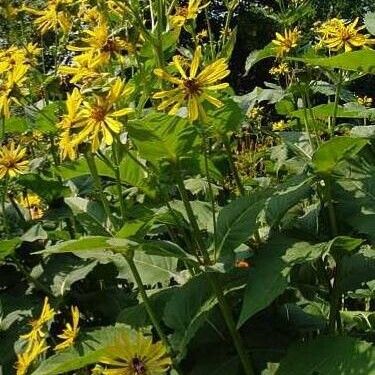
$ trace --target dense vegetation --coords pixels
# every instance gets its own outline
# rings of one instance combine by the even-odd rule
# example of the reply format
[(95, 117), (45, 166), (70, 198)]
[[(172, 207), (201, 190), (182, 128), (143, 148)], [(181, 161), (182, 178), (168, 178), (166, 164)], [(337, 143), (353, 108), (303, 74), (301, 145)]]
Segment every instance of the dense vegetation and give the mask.
[(91, 1), (58, 0), (19, 2), (0, 0), (0, 369), (3, 374), (32, 375), (82, 374), (107, 375), (230, 375), (375, 374), (375, 230), (375, 111), (373, 107), (375, 63), (375, 15), (373, 2), (307, 0), (182, 2), (161, 0)]

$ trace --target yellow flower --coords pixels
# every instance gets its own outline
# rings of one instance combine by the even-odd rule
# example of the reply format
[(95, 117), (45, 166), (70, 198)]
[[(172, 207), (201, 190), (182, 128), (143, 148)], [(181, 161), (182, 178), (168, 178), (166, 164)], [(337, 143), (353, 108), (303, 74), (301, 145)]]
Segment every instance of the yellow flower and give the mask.
[(372, 97), (364, 96), (362, 97), (358, 97), (357, 100), (358, 104), (359, 104), (366, 107), (371, 107), (373, 102), (373, 98)]
[(272, 130), (275, 131), (283, 131), (287, 129), (288, 128), (288, 124), (283, 120), (279, 120), (281, 121), (275, 122), (272, 125)]
[(0, 149), (0, 179), (7, 177), (15, 177), (16, 175), (25, 173), (28, 167), (28, 161), (24, 160), (26, 153), (26, 149), (18, 145), (16, 148), (15, 145), (12, 141), (9, 145), (3, 146)]
[(36, 220), (41, 218), (42, 217), (44, 213), (42, 205), (42, 202), (39, 196), (35, 194), (31, 193), (25, 196), (20, 198), (19, 203), (22, 207), (29, 211), (32, 220)]
[(296, 26), (293, 30), (289, 29), (290, 30), (286, 29), (284, 31), (284, 35), (281, 34), (277, 32), (276, 37), (272, 42), (276, 48), (277, 55), (278, 57), (282, 57), (289, 53), (293, 48), (297, 47), (299, 41), (301, 36), (301, 32), (299, 31), (297, 27)]
[(105, 22), (101, 22), (91, 30), (83, 30), (89, 36), (82, 39), (84, 46), (68, 46), (68, 49), (74, 51), (83, 52), (81, 60), (81, 65), (85, 59), (92, 65), (102, 65), (108, 63), (111, 57), (116, 57), (122, 60), (122, 52), (127, 51), (129, 44), (125, 41), (118, 37), (111, 35), (108, 26)]
[(56, 31), (60, 27), (64, 33), (68, 32), (71, 26), (71, 22), (68, 10), (66, 9), (66, 5), (72, 4), (72, 0), (50, 0), (46, 5), (45, 9), (41, 10), (25, 7), (23, 9), (31, 14), (37, 16), (34, 22), (41, 34), (45, 34), (49, 30)]
[(196, 48), (190, 67), (188, 75), (185, 70), (181, 65), (180, 58), (176, 56), (173, 58), (174, 64), (180, 74), (181, 78), (172, 75), (161, 69), (155, 69), (154, 72), (159, 78), (166, 80), (177, 87), (170, 90), (159, 92), (153, 95), (153, 99), (162, 99), (161, 104), (157, 107), (160, 111), (171, 107), (168, 114), (176, 114), (180, 107), (186, 102), (188, 110), (188, 116), (191, 121), (196, 121), (199, 117), (204, 120), (205, 114), (202, 103), (206, 100), (217, 107), (222, 106), (222, 102), (210, 94), (226, 88), (230, 85), (227, 83), (217, 83), (230, 74), (225, 58), (219, 59), (205, 67), (198, 73), (202, 55), (200, 46)]
[(85, 55), (80, 55), (73, 58), (72, 66), (61, 65), (58, 69), (58, 73), (62, 75), (67, 75), (71, 76), (70, 83), (79, 83), (83, 81), (85, 83), (89, 82), (102, 76), (102, 74), (97, 70), (100, 68), (101, 62), (99, 59), (93, 60), (87, 59)]
[(0, 115), (2, 114), (6, 118), (10, 118), (10, 106), (12, 102), (21, 105), (18, 99), (21, 96), (25, 94), (24, 83), (26, 79), (26, 74), (29, 66), (18, 64), (10, 71), (8, 71), (4, 80), (0, 80)]
[(49, 306), (48, 297), (45, 297), (44, 304), (40, 315), (38, 319), (33, 320), (30, 322), (31, 330), (29, 333), (19, 336), (29, 342), (28, 347), (31, 347), (42, 339), (44, 338), (45, 334), (43, 330), (44, 325), (54, 317), (55, 313), (54, 309)]
[(80, 109), (83, 99), (80, 91), (76, 88), (74, 88), (73, 92), (67, 96), (66, 104), (67, 112), (62, 118), (62, 119), (58, 125), (58, 127), (61, 131), (59, 142), (60, 155), (62, 159), (68, 158), (72, 160), (76, 159), (77, 155), (77, 150), (76, 152), (77, 144), (73, 140), (73, 132), (78, 129), (79, 130), (82, 126), (83, 118), (81, 114)]
[(287, 63), (281, 63), (277, 66), (275, 66), (270, 69), (269, 73), (276, 76), (285, 75), (289, 73), (290, 71), (289, 67)]
[(16, 375), (25, 375), (27, 372), (30, 366), (35, 360), (41, 354), (47, 350), (48, 348), (44, 339), (43, 340), (36, 342), (32, 345), (27, 348), (26, 351), (17, 355), (16, 371)]
[(189, 0), (188, 6), (178, 6), (174, 15), (170, 16), (170, 22), (171, 28), (181, 27), (189, 20), (195, 20), (199, 12), (210, 4), (208, 1), (205, 5), (201, 5), (202, 0)]
[(255, 107), (249, 109), (246, 114), (248, 118), (252, 119), (253, 120), (258, 120), (262, 119), (263, 115), (264, 107), (255, 106)]
[(79, 321), (79, 315), (80, 315), (78, 307), (74, 306), (71, 307), (72, 319), (72, 325), (69, 323), (66, 324), (66, 327), (61, 335), (58, 335), (58, 337), (64, 340), (64, 341), (57, 345), (56, 344), (55, 350), (63, 350), (70, 347), (74, 345), (75, 340), (78, 335), (79, 331), (78, 325)]
[(121, 122), (117, 118), (125, 116), (134, 112), (134, 109), (128, 107), (115, 110), (116, 103), (125, 98), (133, 92), (134, 88), (126, 85), (121, 79), (117, 78), (107, 94), (102, 96), (95, 96), (94, 101), (83, 101), (81, 108), (77, 113), (73, 121), (77, 121), (82, 127), (74, 140), (75, 145), (86, 141), (90, 143), (93, 152), (97, 151), (100, 145), (101, 137), (106, 145), (111, 145), (113, 141), (113, 133), (119, 134), (123, 126)]
[(357, 18), (352, 22), (335, 18), (325, 22), (318, 27), (317, 27), (316, 31), (319, 37), (319, 42), (318, 47), (326, 47), (333, 51), (338, 51), (343, 50), (346, 52), (351, 51), (355, 48), (366, 46), (366, 45), (375, 43), (375, 39), (370, 39), (368, 35), (364, 35), (359, 32), (366, 27), (362, 26), (358, 27), (359, 18)]
[(105, 355), (98, 361), (111, 367), (102, 371), (103, 375), (158, 375), (165, 374), (168, 370), (171, 364), (171, 359), (167, 354), (166, 348), (161, 342), (153, 343), (151, 338), (143, 336), (139, 331), (136, 335), (124, 335), (116, 337), (114, 344), (108, 347)]

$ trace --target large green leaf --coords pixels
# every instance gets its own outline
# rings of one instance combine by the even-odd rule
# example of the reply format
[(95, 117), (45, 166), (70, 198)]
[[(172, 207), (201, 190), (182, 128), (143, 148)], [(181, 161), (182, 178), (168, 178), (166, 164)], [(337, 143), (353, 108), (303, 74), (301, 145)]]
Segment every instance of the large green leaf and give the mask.
[(306, 58), (292, 58), (290, 59), (301, 61), (305, 63), (310, 65), (323, 67), (328, 68), (338, 68), (346, 70), (355, 71), (366, 73), (375, 74), (375, 51), (371, 49), (363, 49), (358, 51), (347, 52), (334, 56), (330, 57)]
[(190, 280), (176, 291), (167, 304), (164, 311), (164, 320), (167, 325), (174, 330), (172, 341), (175, 350), (179, 352), (180, 358), (184, 356), (189, 342), (194, 336), (197, 331), (205, 321), (210, 311), (217, 303), (216, 298), (212, 295), (212, 291), (205, 275), (201, 275)]
[(320, 337), (311, 342), (305, 343), (299, 343), (293, 346), (282, 360), (278, 369), (275, 375), (289, 375), (293, 374), (316, 375), (349, 375), (353, 374), (360, 375), (368, 375), (375, 374), (375, 347), (370, 343), (366, 342), (350, 337), (338, 336), (336, 337)]
[(265, 205), (265, 218), (268, 225), (273, 226), (277, 225), (289, 209), (290, 209), (297, 204), (303, 199), (309, 196), (311, 190), (311, 186), (313, 182), (313, 178), (302, 175), (298, 175), (292, 177), (284, 182), (275, 192), (272, 196), (267, 199)]
[(60, 375), (75, 370), (80, 369), (88, 365), (96, 363), (103, 355), (105, 351), (113, 342), (116, 337), (120, 335), (129, 335), (133, 334), (129, 328), (122, 325), (120, 325), (113, 327), (106, 327), (90, 332), (81, 332), (79, 341), (75, 345), (74, 347), (60, 353), (55, 354), (44, 361), (41, 364), (31, 375)]
[(256, 196), (252, 197), (242, 197), (237, 199), (222, 209), (219, 214), (217, 220), (217, 240), (218, 246), (217, 251), (219, 256), (222, 260), (227, 259), (232, 259), (234, 255), (233, 251), (240, 245), (251, 237), (258, 227), (257, 218), (264, 205), (264, 200), (258, 200)]
[(192, 146), (196, 136), (196, 129), (190, 125), (187, 120), (176, 116), (171, 116), (157, 112), (151, 112), (141, 120), (134, 120), (129, 122), (127, 129), (132, 140), (136, 146), (142, 157), (151, 162), (156, 163), (163, 159), (173, 161), (181, 156), (185, 156), (192, 151)]
[(369, 12), (365, 15), (364, 22), (365, 20), (365, 25), (368, 31), (373, 35), (375, 35), (375, 12)]
[(335, 168), (339, 163), (347, 158), (352, 157), (358, 153), (368, 142), (368, 140), (360, 138), (342, 137), (336, 137), (322, 144), (316, 151), (313, 156), (312, 160), (315, 171), (319, 174), (326, 175), (331, 175)]
[(238, 323), (239, 327), (255, 314), (265, 308), (273, 302), (275, 298), (282, 294), (288, 284), (289, 265), (283, 261), (283, 257), (288, 249), (292, 246), (295, 240), (282, 237), (276, 237), (259, 249), (258, 253), (252, 261), (252, 267), (250, 268), (248, 282), (245, 290), (243, 303)]

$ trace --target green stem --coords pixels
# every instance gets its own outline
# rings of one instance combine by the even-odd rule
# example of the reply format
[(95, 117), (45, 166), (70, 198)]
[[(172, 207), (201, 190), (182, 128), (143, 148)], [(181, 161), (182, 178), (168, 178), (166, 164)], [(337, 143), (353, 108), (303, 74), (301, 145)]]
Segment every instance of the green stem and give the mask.
[(115, 168), (114, 169), (115, 173), (117, 190), (120, 207), (121, 221), (123, 225), (124, 222), (126, 213), (125, 204), (123, 197), (122, 185), (120, 173), (120, 163), (119, 152), (120, 142), (117, 140), (113, 145), (113, 156), (115, 164)]
[(336, 87), (335, 98), (334, 104), (333, 115), (330, 123), (329, 124), (329, 132), (332, 137), (333, 134), (336, 126), (338, 109), (341, 91), (342, 90), (343, 78), (343, 71), (341, 70), (340, 69), (339, 80)]
[(9, 234), (9, 230), (8, 223), (6, 215), (6, 211), (5, 206), (7, 194), (8, 186), (9, 179), (8, 181), (8, 176), (6, 176), (4, 182), (4, 190), (2, 196), (1, 204), (2, 210), (3, 219), (4, 231), (7, 237)]
[(111, 214), (109, 205), (104, 192), (103, 189), (98, 172), (95, 161), (94, 156), (91, 151), (87, 151), (84, 153), (90, 172), (94, 182), (95, 187), (103, 205), (104, 210), (107, 217), (113, 228), (115, 228), (115, 225)]
[(245, 194), (245, 190), (239, 175), (237, 168), (233, 159), (232, 151), (231, 148), (228, 137), (224, 135), (223, 140), (224, 145), (228, 158), (229, 164), (235, 180), (236, 182), (237, 187), (241, 195), (244, 196)]
[(329, 332), (333, 334), (337, 331), (341, 333), (342, 328), (342, 324), (341, 319), (340, 312), (342, 305), (341, 297), (342, 299), (340, 282), (342, 271), (342, 258), (336, 260), (336, 266), (334, 274), (334, 280), (330, 297), (330, 303), (329, 326)]
[(174, 353), (167, 337), (162, 330), (161, 325), (158, 318), (155, 313), (150, 300), (147, 294), (142, 281), (141, 277), (135, 264), (133, 258), (133, 254), (130, 256), (126, 256), (126, 258), (139, 291), (143, 302), (148, 315), (156, 331), (167, 350), (171, 356), (173, 363), (173, 367), (180, 375), (180, 371), (177, 364), (174, 359)]
[(218, 246), (217, 239), (217, 235), (216, 214), (216, 207), (215, 200), (212, 187), (210, 173), (209, 174), (208, 156), (209, 148), (208, 150), (208, 145), (207, 143), (205, 134), (203, 132), (202, 136), (204, 151), (203, 149), (204, 154), (205, 172), (208, 185), (209, 195), (211, 204), (212, 218), (213, 224), (214, 246), (214, 262), (216, 262), (217, 250)]
[(336, 237), (338, 234), (338, 228), (336, 215), (333, 203), (332, 194), (332, 186), (330, 178), (328, 178), (323, 181), (325, 181), (326, 189), (327, 203), (329, 218), (331, 230), (332, 237)]
[(221, 286), (217, 277), (214, 273), (208, 272), (206, 274), (212, 288), (218, 300), (219, 306), (233, 341), (233, 342), (241, 361), (245, 375), (254, 375), (255, 373), (250, 359), (241, 336), (237, 330), (230, 308), (223, 292), (222, 286)]
[[(218, 300), (219, 306), (239, 356), (244, 370), (245, 375), (253, 375), (254, 373), (250, 360), (247, 354), (241, 337), (238, 332), (230, 309), (225, 298), (223, 290), (215, 274), (207, 271), (206, 276)], [(203, 239), (196, 219), (184, 185), (180, 169), (178, 163), (176, 164), (177, 170), (176, 176), (178, 188), (187, 214), (191, 225), (192, 226), (194, 238), (203, 257), (205, 265), (211, 264), (211, 260)]]

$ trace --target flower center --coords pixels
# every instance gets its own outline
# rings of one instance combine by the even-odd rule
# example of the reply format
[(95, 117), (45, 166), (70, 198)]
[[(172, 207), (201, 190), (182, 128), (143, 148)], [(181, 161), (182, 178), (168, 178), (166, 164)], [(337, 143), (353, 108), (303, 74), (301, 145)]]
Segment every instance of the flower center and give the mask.
[(1, 163), (3, 165), (7, 168), (9, 169), (14, 168), (15, 168), (17, 164), (17, 160), (13, 158), (9, 157), (5, 158)]
[(145, 365), (142, 360), (136, 357), (132, 359), (132, 364), (133, 370), (134, 370), (136, 375), (145, 375), (146, 373), (146, 369)]
[(185, 88), (186, 96), (188, 96), (199, 95), (201, 92), (201, 88), (197, 80), (195, 79), (185, 79), (183, 82)]
[(115, 40), (111, 39), (108, 39), (104, 45), (103, 44), (102, 51), (105, 52), (112, 53), (117, 51), (118, 49), (117, 45)]
[(343, 41), (347, 41), (351, 39), (351, 35), (349, 31), (347, 29), (343, 29), (341, 33), (341, 38)]
[(91, 117), (95, 120), (99, 122), (104, 120), (106, 115), (106, 109), (100, 106), (96, 106), (92, 108), (91, 113)]
[(188, 8), (185, 6), (181, 6), (183, 7), (178, 7), (177, 6), (175, 15), (177, 16), (181, 16), (186, 18), (188, 15)]

